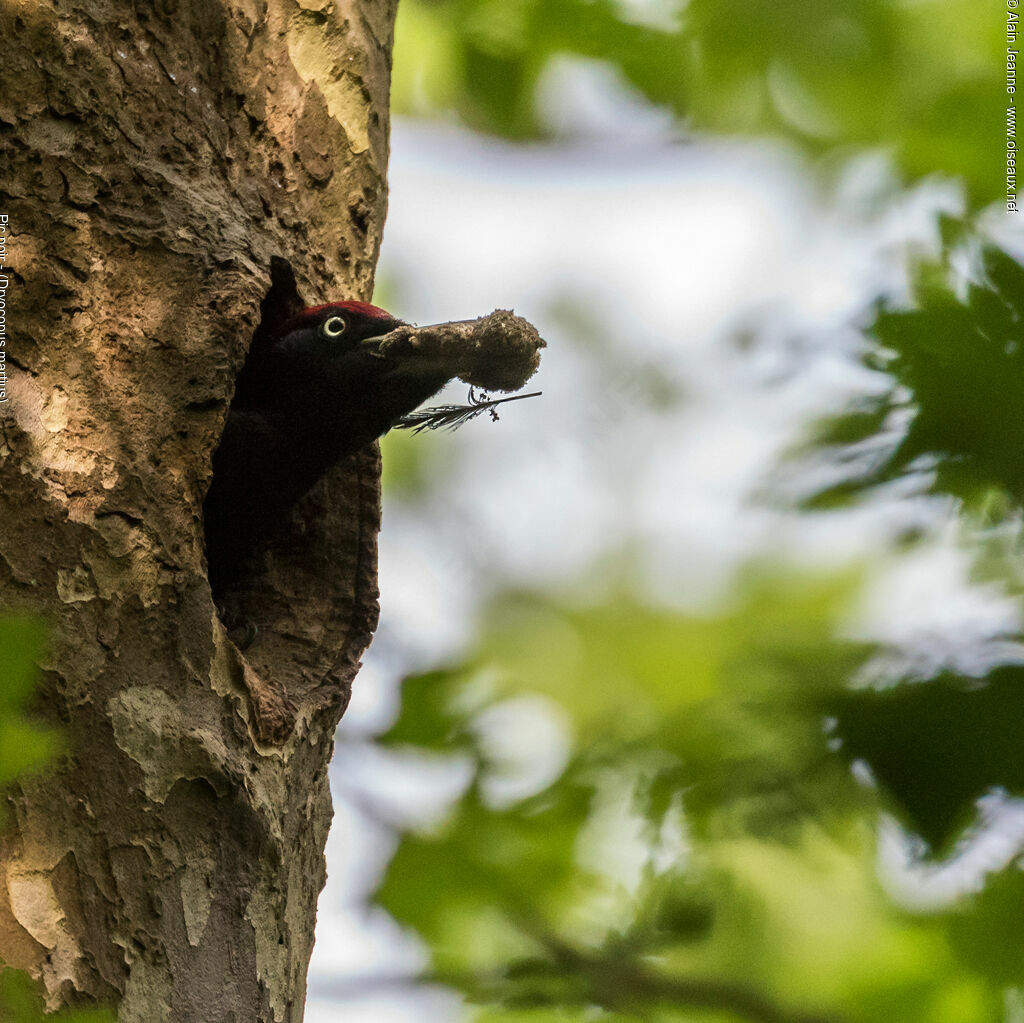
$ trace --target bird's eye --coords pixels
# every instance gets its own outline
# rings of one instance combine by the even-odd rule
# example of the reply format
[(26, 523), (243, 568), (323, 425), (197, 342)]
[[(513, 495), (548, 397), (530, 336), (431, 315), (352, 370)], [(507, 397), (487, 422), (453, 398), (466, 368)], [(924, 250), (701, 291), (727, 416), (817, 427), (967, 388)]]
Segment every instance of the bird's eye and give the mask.
[(321, 329), (322, 334), (327, 338), (336, 338), (340, 336), (345, 332), (347, 325), (345, 319), (340, 316), (332, 316), (323, 323)]

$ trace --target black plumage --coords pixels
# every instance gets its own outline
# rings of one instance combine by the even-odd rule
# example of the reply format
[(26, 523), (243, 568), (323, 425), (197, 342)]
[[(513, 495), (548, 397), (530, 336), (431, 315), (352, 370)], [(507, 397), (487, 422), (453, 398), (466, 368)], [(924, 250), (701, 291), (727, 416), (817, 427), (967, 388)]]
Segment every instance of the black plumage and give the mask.
[(451, 376), (429, 360), (380, 352), (379, 339), (404, 324), (379, 308), (360, 302), (341, 302), (311, 308), (286, 316), (269, 317), (264, 303), (264, 319), (240, 375), (219, 446), (213, 455), (213, 478), (203, 507), (209, 576), (215, 595), (235, 582), (246, 560), (288, 515), (295, 503), (334, 465), (386, 432), (394, 423), (441, 389)]

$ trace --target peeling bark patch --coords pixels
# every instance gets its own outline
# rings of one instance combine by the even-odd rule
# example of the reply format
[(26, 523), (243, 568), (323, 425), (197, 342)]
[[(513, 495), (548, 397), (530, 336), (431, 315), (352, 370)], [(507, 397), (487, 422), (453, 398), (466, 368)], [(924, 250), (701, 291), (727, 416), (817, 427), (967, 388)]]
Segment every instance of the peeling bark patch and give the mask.
[(289, 976), (290, 958), (287, 953), (287, 943), (279, 940), (282, 935), (282, 924), (276, 913), (276, 899), (273, 892), (257, 890), (246, 908), (244, 917), (251, 923), (256, 950), (256, 964), (258, 975), (271, 993), (270, 1005), (275, 1023), (285, 1020), (292, 990)]
[(43, 974), (47, 991), (46, 1005), (50, 1010), (60, 1005), (59, 992), (67, 982), (74, 983), (78, 978), (82, 956), (81, 950), (75, 938), (66, 925), (66, 918), (55, 891), (48, 871), (31, 869), (12, 862), (7, 868), (6, 885), (10, 908), (15, 918), (24, 930), (30, 934), (45, 952)]
[(258, 743), (264, 746), (278, 746), (286, 742), (295, 730), (298, 706), (283, 692), (277, 690), (266, 682), (246, 662), (243, 666), (243, 679), (252, 703), (255, 738)]
[(96, 586), (89, 572), (82, 566), (76, 566), (71, 570), (59, 569), (57, 575), (57, 596), (65, 604), (95, 600), (98, 595)]
[(308, 93), (296, 131), (296, 151), (303, 166), (316, 186), (325, 184), (333, 177), (336, 160), (343, 157), (350, 148), (346, 134), (340, 124), (332, 119), (322, 93), (314, 82)]
[(55, 950), (61, 937), (61, 926), (64, 916), (46, 872), (23, 870), (13, 863), (7, 870), (7, 886), (12, 910), (19, 923), (40, 945), (49, 950)]
[(94, 550), (83, 553), (83, 561), (90, 570), (97, 589), (104, 601), (136, 595), (145, 607), (152, 607), (160, 602), (161, 569), (159, 564), (153, 560), (151, 545), (142, 548), (120, 557), (112, 557)]
[(373, 213), (378, 204), (375, 197), (365, 190), (361, 193), (354, 193), (349, 197), (348, 210), (352, 225), (359, 234), (365, 237), (370, 229)]
[(175, 1023), (171, 1007), (173, 984), (165, 968), (149, 963), (143, 958), (138, 958), (131, 965), (131, 970), (118, 1013), (118, 1023)]
[(192, 857), (186, 864), (181, 884), (182, 904), (188, 941), (194, 947), (199, 947), (208, 922), (213, 901), (212, 885), (216, 864), (212, 856)]
[(287, 37), (288, 51), (295, 68), (305, 82), (315, 84), (323, 95), (329, 115), (345, 128), (351, 150), (355, 154), (365, 153), (370, 146), (367, 92), (361, 78), (351, 74), (344, 63), (350, 53), (343, 29), (328, 21), (318, 12), (300, 10), (290, 19)]
[(144, 792), (155, 803), (163, 803), (178, 780), (205, 776), (213, 767), (213, 753), (224, 754), (220, 740), (202, 730), (193, 723), (184, 721), (182, 706), (161, 689), (151, 686), (139, 686), (122, 690), (107, 704), (118, 747), (135, 761), (142, 770)]

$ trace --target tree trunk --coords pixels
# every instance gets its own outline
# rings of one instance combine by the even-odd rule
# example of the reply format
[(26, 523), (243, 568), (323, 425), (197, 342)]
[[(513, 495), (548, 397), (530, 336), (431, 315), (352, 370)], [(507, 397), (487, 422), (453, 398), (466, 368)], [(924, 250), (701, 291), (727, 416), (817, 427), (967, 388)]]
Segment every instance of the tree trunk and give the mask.
[(49, 1005), (116, 1004), (122, 1023), (300, 1021), (331, 807), (327, 773), (333, 735), (376, 620), (376, 536), (379, 520), (379, 458), (375, 447), (349, 459), (307, 497), (235, 602), (261, 629), (254, 645), (241, 655), (218, 619), (205, 574), (201, 508), (233, 384), (259, 316), (274, 256), (292, 266), (308, 302), (369, 297), (386, 204), (387, 106), (395, 0), (60, 0), (47, 4), (0, 0), (2, 160), (0, 178), (0, 300), (0, 371), (0, 502), (0, 591), (4, 607), (40, 612), (53, 627), (38, 710), (64, 727), (68, 747), (58, 775), (29, 779), (9, 794), (7, 831), (0, 842), (0, 960), (43, 978)]

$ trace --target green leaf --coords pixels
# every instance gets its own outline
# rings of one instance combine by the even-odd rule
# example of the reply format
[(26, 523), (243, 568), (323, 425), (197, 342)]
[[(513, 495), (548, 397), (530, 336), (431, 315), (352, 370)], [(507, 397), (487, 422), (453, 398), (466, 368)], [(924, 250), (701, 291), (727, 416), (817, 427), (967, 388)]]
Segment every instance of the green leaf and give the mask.
[(401, 714), (391, 728), (377, 740), (384, 746), (416, 746), (425, 751), (439, 751), (454, 752), (472, 745), (472, 737), (467, 730), (466, 695), (473, 674), (471, 666), (465, 665), (454, 669), (436, 670), (406, 678), (403, 683)]
[(39, 676), (37, 663), (44, 650), (46, 630), (38, 619), (26, 617), (0, 618), (0, 677), (3, 681), (0, 691), (0, 783), (8, 782), (25, 773), (42, 768), (61, 749), (58, 733), (26, 717), (22, 709), (30, 700)]
[(54, 1013), (45, 1013), (39, 986), (23, 973), (0, 967), (0, 1018), (6, 1023), (115, 1023), (114, 1012), (101, 1008), (67, 1009)]
[(905, 683), (882, 691), (871, 690), (847, 693), (833, 700), (832, 709), (838, 720), (837, 735), (842, 739), (844, 756), (865, 761), (892, 800), (894, 808), (910, 828), (926, 840), (936, 853), (945, 853), (964, 828), (975, 820), (975, 802), (988, 791), (999, 788), (1013, 794), (1024, 795), (1024, 760), (1019, 753), (1024, 732), (1024, 666), (1010, 665), (995, 669), (985, 680), (965, 679), (948, 673), (928, 682)]
[(0, 714), (20, 709), (29, 698), (38, 679), (38, 661), (44, 650), (46, 631), (40, 619), (26, 617), (0, 617), (0, 680)]
[(1024, 339), (1024, 269), (1004, 251), (989, 246), (971, 283), (950, 270), (951, 253), (939, 264), (923, 264), (916, 267), (915, 306), (909, 309), (882, 309), (870, 330), (878, 345), (866, 354), (867, 361), (882, 361), (893, 382), (889, 392), (824, 425), (818, 439), (825, 444), (857, 444), (875, 435), (894, 412), (909, 419), (908, 425), (885, 447), (876, 445), (876, 455), (853, 474), (842, 483), (815, 498), (818, 505), (858, 495), (863, 488), (917, 472), (924, 484), (975, 505), (987, 502), (992, 489), (1004, 490), (1018, 505), (1024, 501)]
[(34, 724), (0, 717), (0, 783), (6, 783), (24, 774), (43, 768), (62, 747), (57, 733)]
[(949, 929), (950, 940), (958, 955), (979, 973), (992, 978), (996, 983), (1008, 986), (1020, 986), (1024, 980), (1024, 937), (1020, 925), (1021, 908), (1024, 904), (1024, 877), (1019, 864), (1015, 863), (995, 876), (987, 878), (983, 889), (969, 900), (959, 911), (951, 914)]
[(587, 818), (592, 792), (583, 786), (563, 784), (554, 790), (501, 813), (485, 806), (474, 789), (460, 801), (451, 819), (433, 833), (406, 836), (392, 862), (376, 897), (397, 919), (416, 928), (433, 945), (435, 964), (441, 971), (488, 968), (535, 950), (529, 932), (539, 918), (571, 904), (579, 885), (573, 852), (582, 826)]

